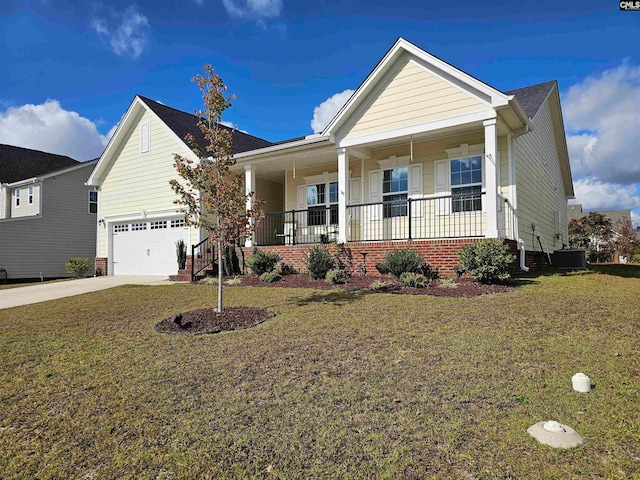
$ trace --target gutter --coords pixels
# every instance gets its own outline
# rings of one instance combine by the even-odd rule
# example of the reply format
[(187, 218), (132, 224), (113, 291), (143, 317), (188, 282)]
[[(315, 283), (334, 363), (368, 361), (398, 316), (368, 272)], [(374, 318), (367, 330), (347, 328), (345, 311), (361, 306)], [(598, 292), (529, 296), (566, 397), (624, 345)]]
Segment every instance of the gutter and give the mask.
[(242, 160), (261, 155), (266, 155), (298, 147), (302, 147), (319, 143), (330, 141), (330, 136), (309, 136), (304, 139), (288, 143), (280, 144), (240, 153), (233, 156), (237, 160)]

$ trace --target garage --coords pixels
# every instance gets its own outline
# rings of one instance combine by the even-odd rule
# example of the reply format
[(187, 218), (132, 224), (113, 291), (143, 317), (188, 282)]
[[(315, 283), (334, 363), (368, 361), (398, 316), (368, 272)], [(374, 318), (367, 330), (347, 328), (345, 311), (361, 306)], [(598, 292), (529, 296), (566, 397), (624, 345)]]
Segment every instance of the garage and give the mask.
[(189, 228), (181, 217), (172, 219), (144, 220), (114, 223), (112, 227), (113, 275), (176, 275), (178, 268), (176, 253), (176, 242), (183, 239), (189, 253)]

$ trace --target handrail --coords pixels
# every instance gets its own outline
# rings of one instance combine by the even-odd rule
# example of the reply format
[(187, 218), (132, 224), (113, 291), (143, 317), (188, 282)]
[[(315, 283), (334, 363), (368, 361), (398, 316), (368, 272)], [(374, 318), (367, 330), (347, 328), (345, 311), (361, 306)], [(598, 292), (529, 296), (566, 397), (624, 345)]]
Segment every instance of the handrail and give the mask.
[(215, 245), (210, 244), (211, 236), (209, 236), (196, 245), (192, 246), (191, 267), (191, 279), (195, 283), (197, 275), (211, 265), (212, 265), (215, 259)]

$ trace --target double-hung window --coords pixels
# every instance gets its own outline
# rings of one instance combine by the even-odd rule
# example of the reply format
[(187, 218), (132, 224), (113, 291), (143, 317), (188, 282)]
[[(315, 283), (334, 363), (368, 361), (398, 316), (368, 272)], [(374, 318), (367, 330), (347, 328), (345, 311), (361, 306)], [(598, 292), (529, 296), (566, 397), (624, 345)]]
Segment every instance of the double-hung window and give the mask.
[(408, 180), (408, 167), (397, 167), (399, 168), (388, 169), (383, 171), (382, 195), (383, 205), (383, 218), (389, 218), (403, 216), (407, 216)]
[(307, 185), (308, 226), (314, 226), (327, 225), (327, 211), (329, 211), (329, 224), (334, 225), (338, 223), (338, 182), (332, 182), (328, 183), (323, 183)]
[(456, 213), (482, 210), (482, 156), (471, 157), (451, 160), (450, 166), (452, 205), (452, 211)]
[(29, 186), (28, 189), (28, 204), (31, 205), (34, 203), (34, 188), (33, 186)]
[(21, 202), (21, 191), (20, 189), (16, 189), (15, 192), (15, 206), (18, 207), (20, 206)]
[(96, 191), (89, 191), (89, 213), (93, 214), (97, 213), (98, 209), (98, 192)]

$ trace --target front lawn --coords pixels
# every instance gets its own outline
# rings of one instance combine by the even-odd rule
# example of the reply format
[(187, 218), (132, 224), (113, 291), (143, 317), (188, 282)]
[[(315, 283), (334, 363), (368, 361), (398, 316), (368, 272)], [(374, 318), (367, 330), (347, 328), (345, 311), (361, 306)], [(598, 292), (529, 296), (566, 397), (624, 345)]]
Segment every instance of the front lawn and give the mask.
[[(471, 298), (453, 298), (301, 289), (226, 287), (226, 305), (265, 307), (278, 315), (251, 329), (197, 337), (158, 334), (153, 325), (177, 312), (214, 306), (215, 285), (128, 286), (0, 312), (0, 478), (155, 478), (631, 478), (640, 474), (640, 300), (640, 279), (592, 273), (562, 275), (531, 276), (512, 292)], [(529, 425), (552, 418), (575, 428), (585, 439), (585, 445), (565, 452), (542, 446), (525, 432)], [(590, 376), (596, 387), (589, 395), (572, 392), (571, 376), (579, 370)]]

